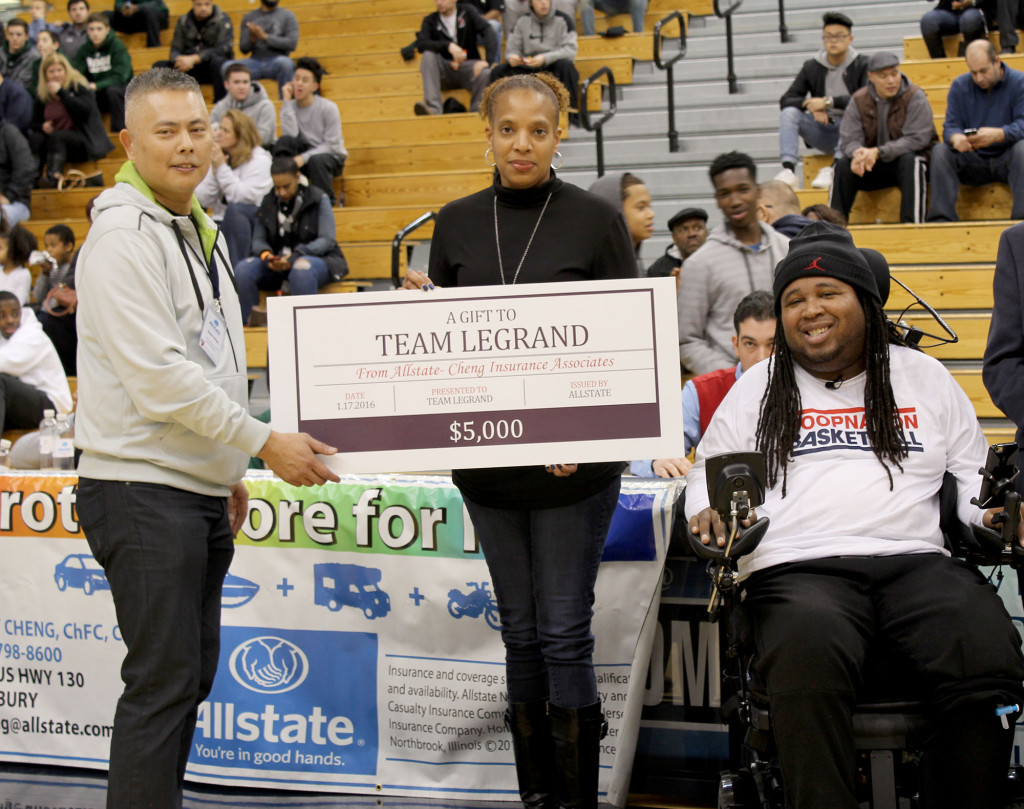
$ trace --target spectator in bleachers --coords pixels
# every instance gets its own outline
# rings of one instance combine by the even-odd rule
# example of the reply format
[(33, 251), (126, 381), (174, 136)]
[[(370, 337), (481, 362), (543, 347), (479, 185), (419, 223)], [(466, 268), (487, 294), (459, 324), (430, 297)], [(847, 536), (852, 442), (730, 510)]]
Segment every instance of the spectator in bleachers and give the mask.
[(488, 83), (490, 71), (486, 59), (481, 59), (477, 41), (482, 38), (485, 43), (485, 52), (494, 51), (494, 30), (471, 4), (457, 4), (455, 0), (435, 0), (437, 11), (425, 16), (416, 40), (416, 47), (422, 55), (420, 65), (424, 99), (415, 103), (414, 110), (417, 115), (442, 114), (441, 91), (459, 88), (469, 90), (471, 94), (471, 111), (478, 110), (483, 92)]
[(57, 224), (45, 231), (43, 244), (45, 252), (33, 290), (34, 300), (39, 303), (38, 320), (56, 350), (66, 375), (76, 376), (76, 352), (77, 346), (76, 325), (77, 293), (75, 289), (74, 262), (75, 237), (71, 228), (63, 224)]
[(59, 46), (62, 53), (72, 62), (75, 58), (79, 49), (87, 40), (87, 21), (90, 11), (88, 0), (68, 0), (67, 11), (70, 21), (62, 25), (58, 33)]
[[(23, 135), (27, 136), (31, 126), (33, 98), (29, 91), (20, 82), (4, 80), (0, 75), (0, 119), (16, 126)], [(41, 38), (45, 39), (47, 35), (44, 33)]]
[(750, 293), (741, 300), (733, 315), (734, 333), (732, 337), (733, 350), (738, 358), (736, 365), (697, 376), (687, 381), (683, 387), (682, 400), (684, 443), (684, 458), (633, 461), (630, 465), (631, 474), (641, 477), (675, 478), (683, 476), (689, 471), (691, 463), (687, 457), (698, 444), (719, 405), (738, 379), (754, 365), (773, 354), (777, 321), (774, 309), (774, 298), (771, 292), (761, 290)]
[(29, 39), (27, 23), (18, 17), (8, 21), (5, 31), (5, 41), (2, 49), (4, 58), (4, 63), (2, 74), (5, 79), (21, 83), (27, 89), (32, 83), (32, 67), (39, 58), (39, 53)]
[(160, 43), (160, 31), (169, 28), (169, 11), (163, 0), (115, 0), (114, 10), (110, 20), (111, 27), (116, 31), (124, 33), (146, 32), (146, 48), (158, 47)]
[(47, 0), (30, 0), (29, 6), (30, 16), (28, 27), (29, 38), (32, 42), (36, 42), (39, 33), (43, 31), (49, 31), (55, 33), (59, 32), (60, 26), (54, 23), (47, 22), (46, 17), (47, 13), (53, 10)]
[(73, 401), (67, 379), (53, 345), (42, 329), (31, 309), (23, 306), (16, 296), (7, 291), (0, 291), (0, 430), (37, 428), (46, 409), (67, 413), (73, 409)]
[(222, 118), (214, 138), (210, 171), (194, 192), (203, 208), (211, 208), (211, 217), (218, 222), (225, 237), (232, 266), (236, 265), (249, 256), (252, 242), (253, 220), (260, 203), (272, 189), (271, 170), (271, 155), (260, 146), (260, 135), (253, 121), (244, 112), (230, 108)]
[(552, 0), (531, 0), (529, 13), (520, 18), (506, 41), (506, 61), (492, 68), (490, 74), (490, 83), (511, 75), (543, 71), (553, 74), (569, 91), (571, 108), (577, 108), (577, 89), (579, 82), (579, 75), (574, 63), (578, 48), (574, 22), (552, 7)]
[(960, 182), (974, 186), (994, 182), (1008, 182), (1013, 196), (1011, 219), (1024, 219), (1024, 74), (1002, 63), (988, 39), (971, 42), (967, 48), (965, 58), (970, 72), (954, 79), (948, 92), (942, 142), (936, 144), (931, 151), (931, 195), (927, 221), (959, 221), (956, 205)]
[[(529, 11), (529, 0), (505, 0), (502, 18), (505, 33), (511, 33), (514, 29), (518, 19)], [(554, 0), (554, 9), (563, 13), (575, 23), (577, 16), (579, 0)]]
[(644, 31), (644, 20), (649, 0), (580, 0), (580, 17), (583, 35), (590, 36), (595, 34), (595, 22), (594, 11), (595, 7), (599, 10), (609, 15), (629, 13), (632, 18), (633, 33), (639, 33)]
[(664, 254), (646, 270), (647, 277), (657, 277), (672, 276), (676, 278), (678, 288), (680, 273), (684, 262), (706, 242), (708, 234), (707, 225), (708, 214), (703, 208), (684, 208), (668, 220), (668, 226), (673, 242), (666, 250)]
[(50, 31), (45, 30), (40, 32), (36, 40), (36, 46), (39, 53), (39, 58), (33, 63), (32, 70), (32, 81), (26, 91), (30, 96), (30, 102), (34, 99), (36, 90), (38, 86), (40, 66), (43, 59), (51, 54), (59, 52), (59, 41), (57, 35)]
[(252, 81), (250, 69), (244, 63), (234, 62), (226, 67), (224, 81), (225, 95), (211, 110), (211, 122), (218, 125), (229, 109), (234, 109), (245, 113), (255, 124), (260, 134), (262, 144), (266, 148), (273, 144), (277, 136), (277, 113), (274, 105), (260, 83)]
[(264, 197), (255, 217), (251, 252), (252, 256), (236, 266), (235, 271), (243, 322), (247, 322), (252, 309), (259, 301), (259, 290), (278, 290), (287, 279), (292, 295), (315, 294), (321, 286), (344, 277), (348, 271), (347, 263), (336, 240), (336, 225), (330, 201), (326, 194), (307, 181), (292, 158), (281, 156), (274, 158), (271, 168), (273, 190)]
[(99, 12), (89, 14), (87, 25), (87, 41), (81, 47), (72, 63), (75, 69), (85, 78), (89, 88), (95, 93), (95, 99), (100, 111), (109, 113), (111, 131), (118, 132), (124, 128), (125, 90), (133, 75), (132, 61), (126, 47), (110, 28), (105, 15)]
[(0, 234), (0, 290), (12, 293), (22, 305), (26, 305), (30, 298), (32, 282), (31, 272), (28, 268), (29, 258), (38, 245), (36, 237), (21, 225), (17, 225)]
[(760, 185), (758, 208), (758, 216), (761, 221), (771, 226), (775, 230), (788, 238), (794, 237), (813, 221), (801, 213), (799, 199), (792, 187), (783, 181), (773, 180)]
[(478, 37), (477, 45), (491, 46), (486, 50), (485, 57), (488, 64), (494, 65), (500, 62), (502, 57), (501, 45), (502, 41), (502, 22), (505, 3), (501, 0), (463, 0), (468, 4), (473, 6), (489, 24), (495, 33), (495, 37), (489, 41), (483, 36)]
[(679, 314), (680, 357), (682, 364), (696, 375), (735, 365), (736, 357), (731, 345), (733, 312), (744, 296), (754, 291), (771, 289), (775, 265), (788, 253), (788, 239), (758, 219), (758, 189), (755, 164), (748, 155), (736, 151), (716, 156), (709, 170), (717, 204), (726, 221), (711, 231), (705, 244), (688, 259), (679, 286), (678, 304)]
[(155, 62), (153, 67), (172, 67), (193, 76), (199, 83), (212, 84), (215, 102), (223, 98), (226, 92), (223, 79), (223, 65), (233, 58), (233, 28), (230, 17), (210, 0), (192, 0), (192, 9), (177, 19), (168, 60)]
[[(97, 160), (107, 155), (114, 148), (102, 120), (94, 92), (90, 88), (85, 77), (71, 66), (62, 54), (56, 53), (43, 60), (35, 107), (34, 123), (31, 141), (34, 153), (41, 158), (39, 188), (51, 188), (59, 186), (67, 163)], [(92, 176), (97, 185), (102, 185), (102, 174)]]
[(29, 218), (31, 189), (36, 176), (37, 162), (24, 135), (13, 123), (0, 119), (0, 211), (2, 211), (4, 227), (9, 228)]
[(242, 54), (252, 54), (247, 58), (239, 60), (249, 68), (253, 82), (263, 78), (272, 78), (278, 82), (280, 97), (284, 99), (284, 87), (292, 80), (295, 66), (289, 55), (297, 47), (299, 36), (298, 20), (292, 11), (279, 7), (279, 0), (261, 0), (259, 8), (249, 12), (242, 18), (239, 40), (239, 49)]
[[(797, 188), (799, 184), (796, 168), (799, 161), (799, 143), (801, 138), (811, 148), (839, 157), (839, 139), (841, 119), (852, 94), (865, 85), (868, 59), (853, 48), (852, 21), (845, 14), (827, 11), (823, 16), (822, 50), (812, 59), (805, 61), (799, 73), (780, 100), (780, 157), (783, 168), (774, 178)], [(814, 188), (827, 188), (831, 185), (833, 169), (829, 166), (822, 168), (812, 182)]]
[(281, 137), (274, 145), (273, 154), (293, 157), (296, 163), (312, 184), (324, 191), (332, 204), (344, 204), (343, 196), (337, 200), (334, 190), (334, 178), (342, 174), (347, 154), (344, 144), (340, 112), (336, 103), (323, 97), (320, 92), (320, 85), (325, 71), (317, 60), (311, 57), (302, 57), (297, 61), (293, 79), (284, 89), (284, 100), (281, 107)]
[(923, 15), (920, 22), (920, 30), (931, 58), (947, 58), (942, 37), (960, 34), (964, 37), (957, 55), (964, 55), (966, 46), (975, 40), (985, 38), (988, 30), (998, 25), (1000, 36), (1000, 47), (1004, 53), (1014, 53), (1017, 44), (1016, 21), (1018, 0), (939, 0), (934, 9)]
[(868, 64), (868, 85), (854, 93), (842, 119), (840, 144), (843, 155), (836, 163), (829, 204), (848, 217), (859, 190), (873, 190), (897, 186), (901, 189), (900, 222), (921, 223), (925, 216), (927, 163), (929, 152), (938, 139), (933, 120), (933, 112), (924, 91), (911, 83), (901, 71), (899, 58), (889, 51), (872, 54)]
[(848, 224), (847, 218), (838, 211), (825, 204), (820, 203), (815, 205), (807, 206), (802, 212), (802, 214), (813, 221), (825, 221), (845, 228)]
[(607, 201), (623, 214), (630, 236), (637, 261), (637, 274), (641, 276), (644, 271), (639, 259), (641, 243), (653, 235), (655, 214), (651, 204), (651, 196), (649, 190), (640, 178), (628, 172), (614, 172), (603, 176), (590, 185), (588, 191)]

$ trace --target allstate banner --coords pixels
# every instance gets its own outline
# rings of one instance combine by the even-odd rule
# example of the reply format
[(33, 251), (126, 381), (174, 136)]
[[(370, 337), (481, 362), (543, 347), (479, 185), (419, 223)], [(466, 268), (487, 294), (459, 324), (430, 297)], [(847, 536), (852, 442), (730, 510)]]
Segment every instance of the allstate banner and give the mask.
[[(487, 569), (458, 492), (447, 477), (360, 476), (313, 488), (293, 488), (267, 473), (247, 476), (251, 505), (224, 588), (220, 667), (211, 695), (201, 706), (188, 771), (190, 779), (212, 783), (359, 793), (518, 800), (510, 738), (503, 725), (506, 691), (500, 622)], [(106, 579), (91, 555), (74, 515), (75, 478), (41, 474), (0, 475), (0, 539), (5, 585), (0, 592), (0, 759), (105, 769), (113, 712), (121, 687), (119, 669), (124, 652)], [(625, 480), (598, 577), (595, 622), (597, 678), (610, 729), (602, 745), (600, 790), (612, 804), (625, 804), (656, 617), (676, 483)]]

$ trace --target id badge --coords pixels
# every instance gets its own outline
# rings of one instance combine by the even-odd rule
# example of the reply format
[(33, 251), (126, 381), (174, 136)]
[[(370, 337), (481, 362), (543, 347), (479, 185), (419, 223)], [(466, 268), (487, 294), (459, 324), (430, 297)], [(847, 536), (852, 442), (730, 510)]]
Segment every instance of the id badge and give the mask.
[(215, 306), (207, 306), (200, 338), (200, 347), (215, 365), (218, 363), (223, 349), (226, 333), (226, 321), (223, 314), (219, 312)]

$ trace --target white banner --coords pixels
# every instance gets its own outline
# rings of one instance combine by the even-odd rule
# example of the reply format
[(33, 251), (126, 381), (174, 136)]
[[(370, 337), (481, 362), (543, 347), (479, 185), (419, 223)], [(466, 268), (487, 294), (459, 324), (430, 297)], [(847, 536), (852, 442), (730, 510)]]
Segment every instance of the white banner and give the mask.
[(438, 469), (617, 460), (641, 457), (677, 457), (682, 454), (681, 393), (675, 287), (672, 279), (660, 278), (471, 288), (269, 299), (268, 314), (273, 424), (281, 431), (304, 430), (341, 450), (327, 462), (338, 473)]
[[(352, 477), (314, 489), (295, 489), (264, 473), (248, 476), (250, 518), (236, 540), (236, 555), (224, 587), (221, 665), (210, 697), (201, 707), (188, 770), (190, 779), (220, 784), (481, 800), (518, 800), (510, 739), (502, 720), (506, 703), (503, 646), (488, 572), (456, 490), (446, 477)], [(74, 519), (74, 477), (27, 474), (0, 477), (0, 542), (6, 581), (0, 593), (0, 760), (105, 769), (123, 652), (108, 586)], [(625, 804), (656, 617), (676, 483), (625, 480), (597, 581), (595, 667), (610, 730), (602, 744), (600, 790), (608, 803)]]

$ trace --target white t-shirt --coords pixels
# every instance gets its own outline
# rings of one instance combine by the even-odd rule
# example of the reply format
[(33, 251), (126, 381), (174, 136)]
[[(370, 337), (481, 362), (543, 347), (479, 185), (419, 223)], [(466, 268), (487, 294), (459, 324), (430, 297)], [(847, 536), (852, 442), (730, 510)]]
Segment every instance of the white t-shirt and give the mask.
[(32, 283), (31, 271), (20, 265), (9, 272), (0, 270), (0, 291), (7, 291), (17, 296), (22, 306), (26, 305), (29, 301)]
[[(833, 390), (797, 365), (795, 369), (802, 405), (801, 429), (788, 466), (787, 497), (781, 498), (782, 472), (774, 488), (767, 491), (757, 516), (769, 516), (772, 523), (757, 550), (739, 562), (741, 576), (782, 563), (840, 556), (879, 556), (926, 552), (944, 552), (939, 524), (939, 492), (946, 469), (955, 475), (959, 484), (958, 513), (963, 522), (980, 524), (984, 512), (969, 503), (980, 490), (979, 466), (984, 465), (988, 446), (969, 399), (940, 362), (915, 350), (890, 346), (891, 380), (909, 450), (901, 472), (892, 467), (893, 488), (890, 492), (887, 473), (869, 446), (864, 423), (864, 372)], [(686, 513), (689, 518), (708, 506), (704, 458), (721, 452), (754, 451), (759, 407), (771, 362), (761, 362), (743, 375), (724, 399), (697, 449), (695, 464), (687, 476)]]

